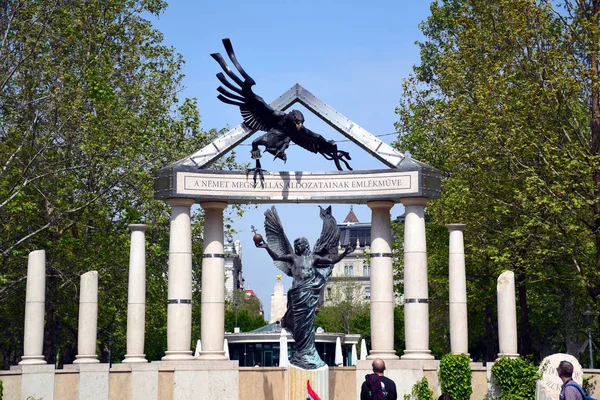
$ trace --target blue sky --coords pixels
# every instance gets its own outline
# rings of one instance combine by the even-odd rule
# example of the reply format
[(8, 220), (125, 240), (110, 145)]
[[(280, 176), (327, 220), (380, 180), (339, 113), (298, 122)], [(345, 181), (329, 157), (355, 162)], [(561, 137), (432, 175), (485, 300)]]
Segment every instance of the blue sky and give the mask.
[[(209, 55), (215, 51), (226, 55), (220, 40), (230, 37), (240, 64), (257, 83), (253, 90), (269, 103), (296, 83), (388, 144), (396, 139), (394, 124), (398, 119), (394, 111), (400, 100), (402, 80), (410, 74), (414, 65), (419, 63), (419, 50), (415, 42), (423, 39), (417, 25), (429, 15), (429, 1), (386, 0), (369, 2), (352, 0), (344, 2), (322, 1), (171, 1), (167, 10), (153, 23), (164, 35), (164, 42), (174, 47), (186, 61), (183, 97), (196, 97), (204, 129), (234, 127), (242, 121), (238, 108), (220, 102), (216, 97), (219, 83), (215, 75), (221, 68)], [(243, 248), (242, 258), (246, 288), (253, 289), (262, 301), (267, 320), (270, 312), (270, 298), (278, 271), (264, 250), (255, 248), (252, 242), (251, 224), (264, 234), (264, 211), (268, 205), (249, 207), (242, 218), (235, 219), (234, 227), (239, 233), (233, 238), (241, 240)], [(317, 205), (284, 204), (277, 207), (287, 235), (292, 240), (299, 236), (306, 236), (313, 246), (322, 228)], [(385, 166), (328, 126), (301, 106), (294, 105), (305, 114), (306, 127), (330, 139), (338, 141), (338, 148), (349, 151), (352, 157), (350, 164), (355, 170), (381, 169)], [(264, 157), (261, 161), (264, 168), (271, 171), (330, 171), (336, 169), (331, 161), (293, 146), (289, 148), (287, 164)], [(250, 143), (259, 133), (236, 149), (238, 162), (250, 162)], [(371, 220), (370, 209), (365, 205), (354, 206), (354, 210), (361, 223)], [(349, 205), (333, 204), (334, 217), (341, 223), (349, 211)], [(396, 205), (391, 212), (393, 218), (403, 213), (402, 205)], [(292, 282), (286, 276), (283, 281), (286, 291)], [(191, 154), (200, 149), (189, 149)]]

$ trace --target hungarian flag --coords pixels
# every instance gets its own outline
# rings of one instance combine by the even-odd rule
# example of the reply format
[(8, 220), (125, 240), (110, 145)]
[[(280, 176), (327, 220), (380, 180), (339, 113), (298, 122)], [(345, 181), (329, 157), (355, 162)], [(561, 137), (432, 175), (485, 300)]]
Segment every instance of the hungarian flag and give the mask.
[(321, 400), (319, 396), (314, 391), (311, 387), (310, 385), (310, 381), (308, 379), (307, 384), (307, 400)]

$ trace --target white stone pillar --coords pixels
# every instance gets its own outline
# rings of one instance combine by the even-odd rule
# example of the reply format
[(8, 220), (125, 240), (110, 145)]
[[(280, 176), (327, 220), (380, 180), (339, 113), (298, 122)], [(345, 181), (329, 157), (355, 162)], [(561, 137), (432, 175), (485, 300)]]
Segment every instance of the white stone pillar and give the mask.
[(200, 204), (204, 210), (204, 226), (202, 272), (202, 287), (201, 300), (202, 304), (201, 325), (201, 333), (202, 347), (199, 358), (205, 360), (227, 360), (223, 349), (224, 339), (224, 299), (225, 295), (224, 268), (224, 251), (223, 210), (228, 206), (224, 202), (204, 202)]
[(449, 302), (450, 334), (451, 352), (455, 354), (464, 354), (468, 355), (468, 323), (467, 304), (464, 241), (463, 231), (466, 224), (447, 224), (446, 226), (449, 230)]
[(370, 255), (371, 269), (370, 283), (371, 289), (370, 304), (371, 326), (371, 350), (367, 358), (398, 359), (394, 347), (394, 283), (392, 265), (392, 242), (390, 210), (395, 203), (391, 201), (371, 201), (366, 204), (372, 209), (371, 243), (371, 251)]
[(504, 271), (499, 277), (497, 283), (498, 320), (498, 328), (499, 348), (500, 352), (497, 357), (506, 356), (515, 358), (519, 356), (517, 345), (517, 324), (516, 305), (515, 286), (514, 273), (511, 271)]
[(129, 267), (128, 294), (127, 343), (127, 353), (123, 362), (126, 363), (147, 363), (144, 352), (145, 334), (145, 307), (146, 285), (146, 266), (145, 243), (145, 231), (149, 225), (141, 224), (130, 224), (128, 227), (131, 232), (130, 259)]
[(43, 344), (45, 305), (45, 250), (37, 250), (29, 253), (28, 261), (27, 280), (25, 314), (24, 337), (24, 351), (20, 365), (31, 364), (46, 364), (43, 354)]
[(96, 352), (98, 307), (98, 271), (91, 271), (81, 275), (79, 311), (78, 330), (78, 354), (73, 364), (99, 363)]
[(434, 359), (429, 349), (428, 286), (426, 240), (424, 212), (424, 207), (428, 199), (421, 197), (405, 198), (401, 200), (405, 208), (404, 266), (404, 290), (405, 338), (406, 348), (401, 359)]
[(168, 281), (167, 330), (167, 351), (162, 360), (166, 361), (177, 360), (189, 360), (193, 359), (191, 348), (192, 290), (192, 234), (190, 210), (195, 200), (183, 198), (172, 198), (167, 201), (172, 207), (170, 233)]

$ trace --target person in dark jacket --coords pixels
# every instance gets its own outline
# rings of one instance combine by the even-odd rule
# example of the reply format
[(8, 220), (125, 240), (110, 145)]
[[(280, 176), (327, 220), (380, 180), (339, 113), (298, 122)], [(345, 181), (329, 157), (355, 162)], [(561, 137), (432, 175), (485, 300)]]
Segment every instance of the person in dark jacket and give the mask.
[(373, 374), (365, 375), (365, 382), (363, 382), (361, 389), (361, 393), (360, 400), (397, 400), (397, 392), (395, 383), (390, 379), (384, 376), (385, 366), (385, 362), (381, 359), (377, 358), (372, 362)]

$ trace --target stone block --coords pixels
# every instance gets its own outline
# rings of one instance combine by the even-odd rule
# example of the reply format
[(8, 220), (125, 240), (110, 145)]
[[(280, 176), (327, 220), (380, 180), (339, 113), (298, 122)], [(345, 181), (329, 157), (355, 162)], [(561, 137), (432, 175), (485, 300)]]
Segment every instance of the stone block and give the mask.
[(21, 365), (21, 382), (20, 399), (36, 398), (41, 398), (45, 400), (54, 400), (55, 370), (54, 365)]

